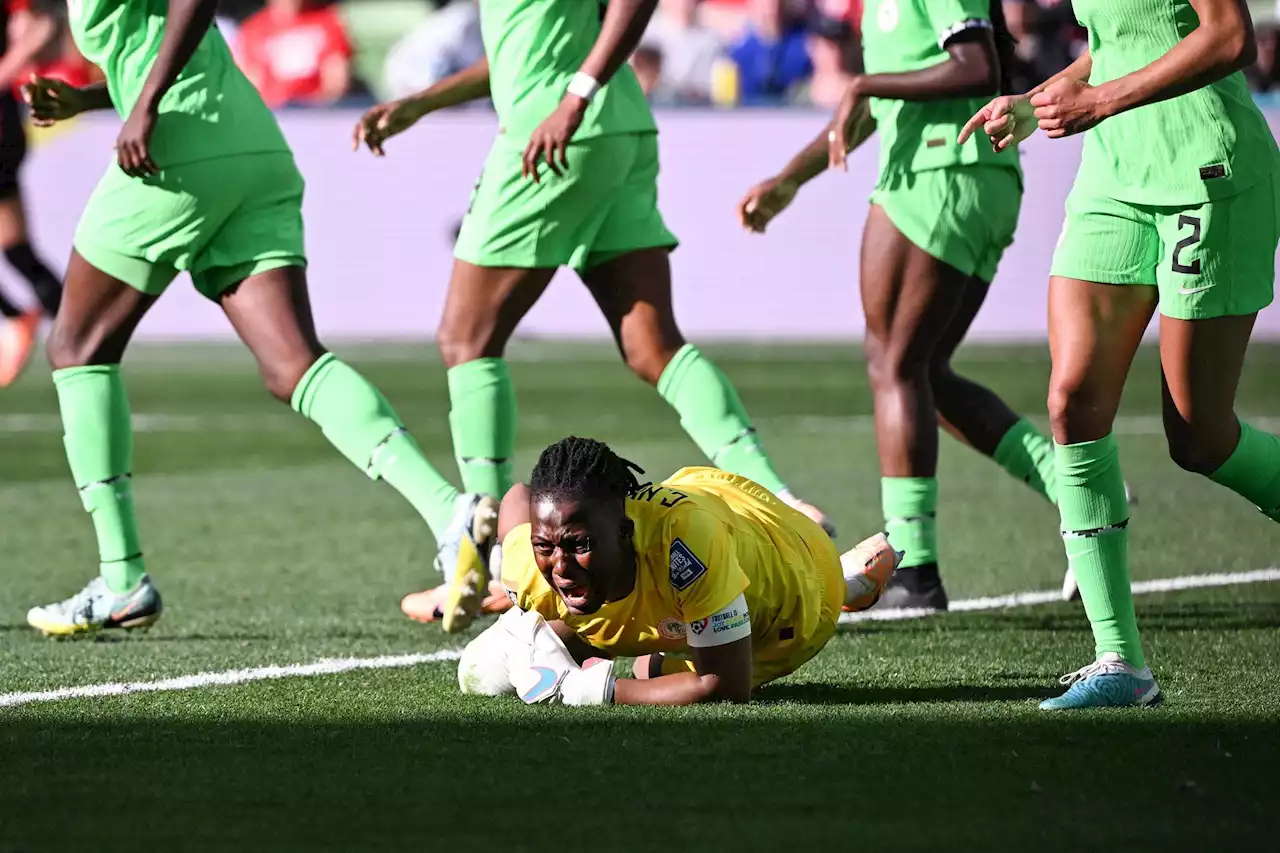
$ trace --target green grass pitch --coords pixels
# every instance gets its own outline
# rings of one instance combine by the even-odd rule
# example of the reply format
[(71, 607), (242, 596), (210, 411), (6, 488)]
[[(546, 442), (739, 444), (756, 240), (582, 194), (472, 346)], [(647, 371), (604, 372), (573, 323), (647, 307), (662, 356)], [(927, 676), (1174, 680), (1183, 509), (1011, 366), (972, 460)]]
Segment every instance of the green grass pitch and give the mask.
[[(30, 702), (0, 708), (0, 850), (743, 850), (1239, 850), (1273, 847), (1280, 824), (1280, 582), (1142, 595), (1137, 600), (1149, 656), (1168, 698), (1163, 709), (1053, 716), (1035, 709), (1060, 674), (1088, 662), (1092, 643), (1079, 606), (1060, 604), (845, 626), (819, 658), (745, 707), (563, 709), (460, 697), (450, 662), (131, 695)], [(249, 357), (232, 346), (139, 346), (125, 364), (137, 424), (135, 487), (150, 567), (166, 599), (167, 615), (151, 633), (114, 642), (50, 642), (25, 628), (25, 608), (73, 593), (95, 570), (93, 537), (67, 473), (51, 383), (40, 368), (0, 396), (0, 705), (4, 695), (112, 682), (145, 682), (199, 673), (458, 649), (464, 641), (403, 619), (398, 597), (433, 582), (431, 536), (397, 495), (354, 472), (310, 425), (264, 395)], [(854, 345), (724, 345), (706, 347), (734, 380), (792, 489), (833, 514), (846, 547), (879, 527), (877, 470), (864, 369)], [(1280, 531), (1233, 494), (1175, 468), (1163, 449), (1156, 353), (1144, 349), (1134, 370), (1118, 429), (1126, 475), (1140, 495), (1131, 530), (1136, 580), (1273, 568)], [(603, 439), (659, 477), (701, 458), (672, 413), (601, 345), (524, 342), (511, 351), (522, 414), (518, 471), (527, 471), (540, 447), (571, 431)], [(1054, 510), (978, 455), (943, 438), (940, 520), (944, 573), (953, 599), (1057, 588), (1064, 564)], [(426, 344), (337, 347), (385, 391), (437, 464), (451, 472), (444, 372)], [(969, 347), (960, 366), (1043, 423), (1048, 356), (1043, 347)], [(1280, 428), (1280, 347), (1255, 346), (1241, 388), (1240, 413), (1273, 430)]]

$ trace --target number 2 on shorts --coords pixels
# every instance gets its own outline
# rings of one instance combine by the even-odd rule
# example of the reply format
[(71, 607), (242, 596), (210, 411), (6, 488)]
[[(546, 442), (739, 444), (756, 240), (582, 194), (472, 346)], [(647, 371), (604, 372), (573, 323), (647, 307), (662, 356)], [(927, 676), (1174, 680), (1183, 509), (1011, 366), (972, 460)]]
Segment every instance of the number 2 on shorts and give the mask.
[(1199, 217), (1183, 214), (1178, 217), (1178, 227), (1180, 231), (1190, 225), (1191, 230), (1190, 234), (1177, 242), (1172, 253), (1172, 272), (1193, 275), (1199, 275), (1201, 271), (1201, 261), (1197, 258), (1188, 263), (1184, 263), (1180, 258), (1181, 251), (1199, 243), (1202, 235), (1202, 223)]

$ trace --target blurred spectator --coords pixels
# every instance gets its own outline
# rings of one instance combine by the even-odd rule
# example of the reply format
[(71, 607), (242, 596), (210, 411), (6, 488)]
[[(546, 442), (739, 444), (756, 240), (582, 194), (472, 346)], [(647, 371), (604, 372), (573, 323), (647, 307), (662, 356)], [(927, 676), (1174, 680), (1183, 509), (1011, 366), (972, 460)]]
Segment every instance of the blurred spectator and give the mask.
[(1255, 92), (1271, 92), (1280, 82), (1280, 70), (1277, 66), (1279, 36), (1275, 26), (1265, 26), (1257, 28), (1257, 58), (1253, 66), (1244, 70), (1250, 86)]
[(661, 96), (659, 92), (664, 68), (664, 61), (663, 54), (656, 48), (642, 44), (632, 55), (630, 62), (642, 89), (646, 97), (652, 101)]
[(717, 34), (696, 22), (700, 0), (660, 0), (659, 8), (644, 35), (641, 46), (657, 53), (661, 73), (655, 85), (655, 100), (692, 104), (705, 104), (711, 100), (713, 69), (725, 51)]
[(1083, 51), (1087, 43), (1084, 31), (1076, 21), (1070, 0), (1002, 0), (1002, 7), (1009, 31), (1016, 41), (1015, 62), (1010, 81), (1013, 92), (1026, 92), (1066, 67)]
[(240, 25), (233, 19), (220, 14), (215, 16), (215, 24), (231, 51), (238, 65), (244, 66), (244, 61), (241, 49), (240, 38)]
[(240, 32), (241, 59), (244, 69), (270, 107), (279, 107), (288, 104), (332, 103), (346, 95), (352, 87), (351, 61), (353, 53), (342, 20), (334, 7), (326, 3), (309, 0), (269, 0), (266, 8), (245, 19)]
[(746, 0), (746, 30), (730, 49), (729, 54), (739, 70), (738, 89), (740, 102), (749, 105), (773, 102), (785, 96), (809, 77), (813, 69), (807, 50), (803, 16), (796, 14), (795, 4), (777, 0)]
[(480, 28), (478, 7), (475, 0), (433, 0), (436, 10), (405, 37), (394, 45), (386, 58), (383, 73), (388, 96), (399, 98), (418, 92), (482, 59), (485, 55)]
[(20, 99), (20, 86), (33, 74), (63, 81), (75, 86), (84, 86), (102, 80), (101, 72), (81, 55), (75, 44), (67, 24), (65, 3), (18, 0), (7, 0), (11, 13), (9, 31), (11, 50), (0, 64), (0, 85), (8, 84)]
[(856, 0), (822, 0), (816, 3), (810, 20), (807, 47), (813, 70), (812, 78), (792, 97), (795, 102), (831, 109), (838, 105), (852, 74), (861, 67), (860, 45), (856, 36), (857, 29), (856, 16), (860, 13), (861, 3)]

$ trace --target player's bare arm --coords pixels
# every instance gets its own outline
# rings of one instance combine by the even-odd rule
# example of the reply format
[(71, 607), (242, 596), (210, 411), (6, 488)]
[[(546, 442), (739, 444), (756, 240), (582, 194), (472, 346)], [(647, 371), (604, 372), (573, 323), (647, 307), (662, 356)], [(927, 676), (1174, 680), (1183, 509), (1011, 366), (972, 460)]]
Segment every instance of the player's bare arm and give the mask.
[[(870, 113), (869, 104), (865, 98), (856, 102), (853, 111), (847, 116), (836, 115), (811, 142), (792, 158), (778, 174), (759, 183), (750, 189), (738, 204), (738, 217), (743, 227), (755, 233), (764, 233), (769, 223), (789, 206), (801, 187), (827, 170), (831, 165), (833, 145), (840, 144), (846, 146), (846, 154), (856, 149), (874, 133), (875, 121)], [(836, 133), (837, 124), (842, 121), (844, 125), (843, 135)]]
[(156, 173), (159, 169), (151, 158), (149, 144), (156, 122), (161, 101), (190, 59), (212, 24), (217, 7), (217, 0), (169, 0), (164, 33), (156, 60), (148, 74), (140, 94), (117, 139), (117, 158), (119, 166), (126, 174), (137, 177)]
[(958, 136), (958, 144), (964, 144), (972, 134), (981, 129), (988, 137), (994, 150), (1001, 151), (1012, 145), (1018, 145), (1037, 130), (1037, 122), (1030, 102), (1032, 97), (1061, 80), (1073, 81), (1087, 84), (1092, 72), (1092, 55), (1087, 49), (1066, 68), (1047, 79), (1027, 93), (1019, 95), (1003, 95), (993, 99), (970, 118)]
[(1129, 74), (1095, 87), (1081, 80), (1069, 78), (1059, 79), (1031, 98), (1039, 128), (1053, 139), (1080, 133), (1119, 113), (1198, 90), (1252, 64), (1256, 58), (1257, 46), (1251, 19), (1244, 0), (1189, 0), (1201, 23), (1161, 58)]
[(619, 679), (614, 686), (614, 704), (649, 705), (687, 705), (716, 701), (746, 702), (750, 700), (752, 685), (752, 641), (750, 636), (725, 645), (691, 649), (696, 671), (664, 675), (646, 679)]
[(22, 88), (22, 97), (30, 108), (32, 124), (39, 127), (49, 127), (60, 121), (67, 120), (83, 112), (112, 109), (113, 105), (105, 83), (98, 83), (82, 88), (75, 87), (59, 80), (34, 76)]
[(600, 88), (607, 84), (636, 48), (656, 9), (657, 0), (613, 0), (607, 6), (600, 32), (591, 50), (555, 111), (535, 129), (526, 148), (522, 166), (522, 176), (540, 180), (537, 169), (539, 161), (544, 160), (552, 172), (559, 176), (568, 165), (566, 149), (583, 120), (587, 107)]
[(376, 156), (385, 156), (384, 145), (386, 140), (405, 131), (429, 113), (488, 97), (490, 93), (489, 61), (486, 57), (472, 65), (413, 95), (380, 104), (368, 110), (357, 123), (353, 133), (352, 150), (357, 151), (363, 143)]

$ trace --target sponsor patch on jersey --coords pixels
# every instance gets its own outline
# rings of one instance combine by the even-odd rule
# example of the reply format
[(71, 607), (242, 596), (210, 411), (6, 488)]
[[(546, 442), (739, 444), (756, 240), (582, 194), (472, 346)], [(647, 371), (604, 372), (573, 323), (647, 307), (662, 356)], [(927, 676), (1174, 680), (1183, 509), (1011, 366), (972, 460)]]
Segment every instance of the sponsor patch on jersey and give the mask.
[(1226, 172), (1225, 165), (1221, 164), (1213, 165), (1199, 168), (1199, 175), (1202, 180), (1209, 180), (1222, 178), (1226, 177)]
[(679, 640), (686, 638), (686, 631), (684, 625), (680, 620), (673, 617), (665, 617), (658, 622), (657, 629), (660, 636), (666, 639), (673, 640)]
[(675, 538), (670, 546), (669, 557), (670, 583), (673, 588), (680, 591), (684, 590), (701, 577), (706, 574), (707, 568), (679, 538)]

